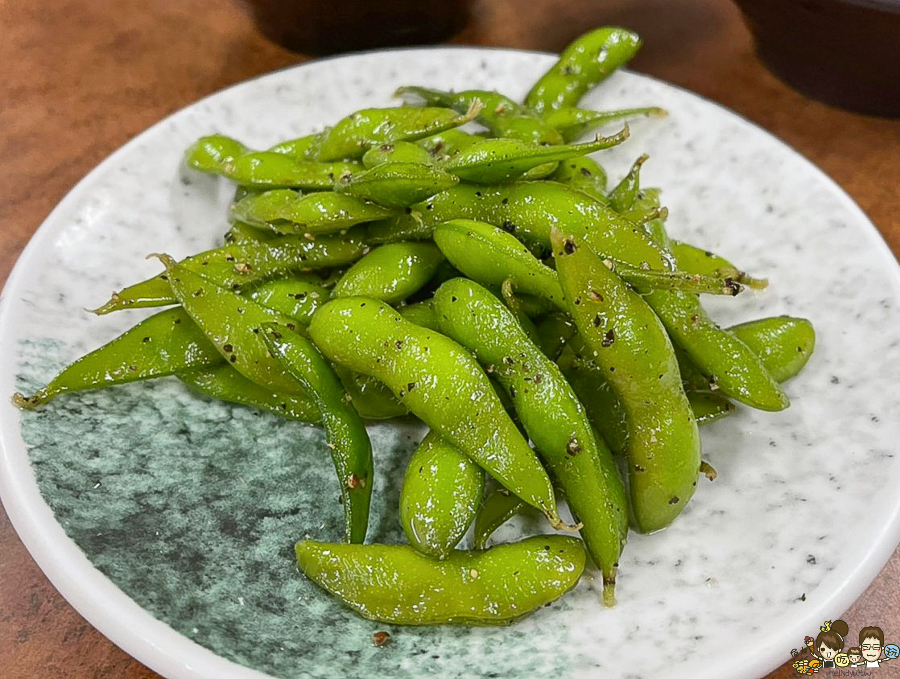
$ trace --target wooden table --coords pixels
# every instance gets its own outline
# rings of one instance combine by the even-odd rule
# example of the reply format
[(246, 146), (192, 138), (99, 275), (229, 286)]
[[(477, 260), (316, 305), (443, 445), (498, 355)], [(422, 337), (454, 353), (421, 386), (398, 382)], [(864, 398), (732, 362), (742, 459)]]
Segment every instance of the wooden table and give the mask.
[[(234, 0), (190, 0), (183, 2), (60, 0), (50, 7), (42, 3), (0, 2), (0, 24), (4, 29), (0, 49), (0, 129), (4, 131), (0, 159), (0, 281), (5, 279), (23, 247), (51, 209), (82, 176), (127, 140), (161, 118), (207, 94), (256, 75), (303, 61), (306, 57), (270, 44), (256, 31), (247, 11)], [(771, 76), (753, 53), (750, 37), (734, 7), (724, 0), (578, 0), (476, 0), (471, 25), (453, 42), (557, 51), (577, 34), (601, 24), (619, 24), (639, 31), (646, 45), (631, 67), (694, 91), (732, 109), (775, 134), (820, 166), (862, 206), (883, 234), (895, 254), (900, 254), (900, 120), (885, 120), (838, 111), (802, 97)], [(21, 545), (4, 512), (0, 512), (0, 675), (8, 679), (87, 678), (146, 679), (158, 676), (112, 645), (77, 614), (52, 587)], [(900, 554), (898, 550), (869, 589), (843, 617), (848, 621), (881, 620), (886, 632), (900, 633)], [(769, 676), (783, 678), (797, 676), (787, 664)], [(886, 666), (878, 676), (897, 676)]]

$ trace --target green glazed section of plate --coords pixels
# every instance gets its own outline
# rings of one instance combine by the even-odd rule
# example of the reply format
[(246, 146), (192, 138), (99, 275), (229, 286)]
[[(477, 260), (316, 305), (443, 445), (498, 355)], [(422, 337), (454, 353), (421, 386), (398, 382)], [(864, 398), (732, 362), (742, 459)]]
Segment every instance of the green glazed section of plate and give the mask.
[[(498, 629), (388, 627), (360, 618), (303, 577), (296, 568), (292, 544), (305, 536), (334, 541), (342, 535), (342, 514), (333, 470), (321, 430), (241, 407), (215, 402), (190, 392), (173, 377), (162, 380), (61, 397), (40, 410), (23, 414), (22, 429), (42, 494), (69, 536), (89, 555), (93, 563), (136, 602), (186, 636), (227, 659), (281, 677), (419, 676), (426, 670), (446, 677), (467, 676), (467, 668), (480, 667), (485, 676), (561, 675), (558, 654), (534, 651), (551, 641), (534, 624)], [(422, 434), (420, 425), (372, 426), (371, 431), (377, 462), (369, 540), (392, 543), (403, 541), (396, 511), (405, 464)], [(35, 374), (46, 374), (48, 359), (64, 352), (54, 341), (24, 341), (19, 386), (26, 390), (39, 386)], [(381, 649), (371, 644), (374, 631), (389, 630), (393, 643)], [(567, 607), (564, 599), (551, 608), (557, 612)]]

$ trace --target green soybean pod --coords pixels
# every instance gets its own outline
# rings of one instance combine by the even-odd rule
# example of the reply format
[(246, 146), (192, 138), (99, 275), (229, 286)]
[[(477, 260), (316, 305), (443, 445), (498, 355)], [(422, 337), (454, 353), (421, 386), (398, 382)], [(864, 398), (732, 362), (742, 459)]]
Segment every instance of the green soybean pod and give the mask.
[(333, 297), (365, 296), (378, 299), (392, 304), (400, 302), (419, 290), (433, 277), (444, 257), (440, 250), (431, 242), (402, 242), (383, 245), (372, 250), (352, 266), (337, 283), (332, 292)]
[(267, 149), (268, 152), (274, 153), (278, 153), (302, 160), (316, 160), (318, 156), (320, 146), (327, 134), (326, 132), (319, 132), (288, 140), (279, 143)]
[(400, 499), (400, 522), (411, 545), (424, 554), (439, 559), (445, 559), (460, 541), (472, 523), (484, 492), (484, 471), (457, 448), (434, 432), (429, 432), (409, 460), (404, 479)]
[(795, 376), (805, 367), (815, 348), (815, 330), (808, 319), (787, 316), (774, 317), (758, 319), (732, 326), (728, 329), (758, 354), (773, 378), (781, 382)]
[(455, 219), (436, 226), (433, 235), (434, 241), (450, 262), (465, 275), (482, 284), (499, 287), (508, 279), (512, 280), (517, 291), (538, 296), (552, 303), (560, 309), (565, 309), (565, 303), (555, 272), (533, 256), (526, 246), (501, 228), (484, 223), (466, 219)]
[(473, 549), (482, 550), (486, 549), (488, 540), (498, 528), (515, 516), (527, 510), (528, 506), (517, 497), (502, 487), (497, 487), (487, 495), (476, 513), (473, 531)]
[(339, 598), (363, 617), (385, 623), (416, 625), (458, 623), (481, 625), (493, 625), (510, 623), (557, 599), (577, 584), (585, 565), (585, 554), (580, 540), (567, 536), (545, 535), (528, 538), (516, 543), (497, 546), (482, 552), (454, 551), (444, 560), (433, 559), (406, 545), (352, 545), (302, 541), (295, 546), (300, 570), (315, 583)]
[(391, 162), (398, 162), (422, 164), (432, 164), (435, 158), (428, 149), (419, 142), (398, 141), (371, 147), (362, 157), (362, 163), (367, 170), (375, 166)]
[(431, 299), (421, 302), (400, 306), (397, 310), (403, 318), (416, 325), (436, 331), (438, 331), (438, 322)]
[(226, 362), (222, 361), (213, 365), (179, 372), (177, 376), (184, 383), (196, 391), (216, 399), (256, 408), (287, 419), (307, 423), (321, 423), (321, 418), (318, 407), (310, 396), (303, 394), (294, 394), (274, 391), (257, 384), (245, 377)]
[(435, 294), (434, 303), (441, 330), (471, 351), (499, 382), (509, 394), (516, 412), (551, 474), (564, 491), (573, 515), (582, 525), (581, 534), (594, 561), (604, 574), (604, 601), (612, 605), (618, 561), (628, 529), (627, 502), (625, 489), (610, 451), (594, 434), (584, 409), (558, 369), (530, 340), (511, 313), (486, 289), (467, 279), (458, 278), (445, 282)]
[(493, 137), (513, 138), (540, 144), (563, 144), (562, 136), (538, 115), (526, 107), (495, 91), (479, 90), (474, 89), (455, 92), (450, 92), (420, 87), (402, 87), (397, 90), (397, 95), (401, 96), (410, 94), (420, 98), (430, 105), (445, 106), (459, 112), (470, 111), (477, 106), (478, 112), (475, 120), (486, 127)]
[(649, 158), (647, 154), (643, 154), (635, 160), (627, 174), (623, 178), (613, 189), (609, 194), (609, 198), (610, 206), (619, 213), (623, 213), (630, 210), (634, 207), (636, 201), (640, 190), (640, 170), (642, 166)]
[(410, 206), (451, 187), (459, 182), (458, 177), (430, 164), (405, 162), (385, 162), (364, 171), (347, 176), (336, 183), (334, 191), (390, 208), (403, 208)]
[(469, 352), (447, 337), (409, 322), (386, 304), (371, 298), (351, 297), (331, 300), (316, 312), (309, 327), (310, 337), (329, 360), (384, 382), (415, 415), (456, 446), (512, 492), (543, 512), (554, 527), (562, 526), (549, 478), (537, 458), (505, 411), (488, 378)]
[[(354, 262), (362, 256), (366, 246), (354, 235), (349, 234), (342, 236), (327, 236), (310, 241), (300, 236), (282, 236), (269, 242), (228, 245), (185, 258), (180, 265), (202, 274), (217, 285), (238, 290), (243, 286), (252, 286), (269, 279), (299, 271), (310, 271), (345, 265)], [(110, 300), (93, 312), (99, 315), (125, 309), (159, 306), (178, 303), (168, 282), (168, 275), (164, 273), (127, 287), (113, 294)]]
[(525, 105), (540, 113), (577, 105), (588, 89), (602, 81), (633, 57), (641, 46), (641, 39), (634, 33), (622, 28), (604, 27), (579, 36), (564, 49), (557, 61), (535, 84), (525, 98)]
[(641, 117), (664, 117), (668, 114), (664, 109), (657, 107), (647, 107), (608, 111), (598, 111), (583, 109), (576, 107), (567, 107), (548, 111), (543, 114), (543, 120), (556, 129), (566, 142), (570, 142), (587, 133), (609, 123)]
[(713, 422), (732, 414), (736, 411), (735, 405), (722, 395), (713, 392), (687, 391), (686, 394), (698, 425), (705, 425)]
[(390, 419), (406, 415), (409, 411), (383, 383), (369, 376), (356, 373), (339, 365), (334, 365), (333, 369), (338, 376), (357, 413), (364, 419), (373, 420)]
[(174, 374), (187, 369), (210, 366), (223, 361), (218, 351), (184, 310), (179, 307), (160, 312), (142, 321), (111, 341), (81, 357), (65, 368), (46, 385), (31, 396), (16, 393), (13, 397), (14, 404), (21, 408), (33, 409), (61, 394), (105, 387)]
[(233, 220), (287, 234), (294, 233), (316, 235), (337, 233), (342, 232), (357, 224), (383, 219), (392, 215), (394, 211), (381, 205), (333, 191), (319, 192), (304, 195), (289, 189), (280, 189), (247, 196), (231, 206), (231, 216)]
[(221, 149), (215, 149), (209, 138), (205, 138), (186, 151), (186, 162), (190, 166), (201, 171), (222, 176), (242, 186), (257, 188), (295, 188), (311, 190), (327, 190), (333, 187), (335, 180), (342, 175), (362, 168), (361, 164), (349, 162), (322, 162), (298, 159), (281, 153), (265, 151), (250, 151), (237, 142), (222, 145)]
[(678, 516), (695, 490), (700, 463), (700, 439), (695, 419), (683, 390), (677, 362), (670, 341), (660, 321), (639, 295), (630, 289), (582, 242), (573, 235), (554, 230), (551, 236), (560, 279), (570, 313), (595, 362), (600, 366), (625, 411), (628, 434), (627, 449), (629, 487), (634, 521), (640, 532), (651, 532), (665, 527)]
[(590, 196), (602, 204), (609, 204), (607, 193), (607, 174), (601, 165), (595, 160), (589, 157), (579, 157), (562, 162), (550, 179), (556, 182), (570, 186)]
[(267, 281), (244, 293), (249, 298), (268, 308), (272, 309), (288, 317), (295, 319), (304, 325), (308, 324), (314, 311), (329, 299), (330, 295), (329, 291), (309, 278), (292, 277)]
[(372, 486), (373, 464), (371, 445), (366, 429), (359, 415), (345, 399), (345, 393), (337, 376), (313, 344), (307, 339), (279, 324), (264, 322), (262, 336), (268, 350), (304, 388), (318, 407), (340, 485), (345, 521), (345, 539), (351, 543), (362, 543), (366, 535)]
[(355, 112), (337, 122), (327, 133), (319, 149), (318, 157), (320, 161), (332, 161), (361, 158), (370, 147), (398, 141), (414, 141), (467, 123), (477, 115), (479, 107), (473, 106), (461, 113), (439, 107), (400, 107), (363, 109)]
[[(597, 136), (594, 140), (580, 144), (550, 146), (508, 138), (497, 138), (478, 141), (460, 152), (442, 164), (442, 168), (465, 181), (484, 184), (493, 184), (514, 180), (547, 163), (555, 163), (613, 147), (625, 141), (630, 134), (627, 125), (617, 134), (607, 137)], [(556, 170), (554, 165), (549, 172)]]

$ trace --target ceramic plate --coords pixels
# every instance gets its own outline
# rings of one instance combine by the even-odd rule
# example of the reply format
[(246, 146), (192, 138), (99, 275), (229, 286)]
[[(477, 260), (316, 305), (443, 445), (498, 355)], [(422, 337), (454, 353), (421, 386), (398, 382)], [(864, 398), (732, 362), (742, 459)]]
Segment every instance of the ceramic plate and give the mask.
[[(818, 348), (806, 371), (786, 386), (794, 404), (781, 414), (742, 412), (703, 430), (704, 456), (719, 472), (716, 482), (704, 482), (676, 524), (657, 535), (632, 536), (622, 557), (615, 609), (599, 605), (599, 581), (587, 576), (572, 594), (508, 628), (406, 628), (369, 622), (352, 614), (297, 573), (291, 545), (302, 537), (337, 539), (342, 520), (331, 466), (317, 430), (195, 396), (172, 379), (61, 398), (33, 414), (0, 408), (2, 499), (23, 541), (53, 582), (84, 616), (124, 649), (167, 677), (536, 677), (757, 677), (779, 665), (809, 632), (844, 612), (882, 567), (900, 538), (900, 462), (892, 448), (900, 436), (900, 355), (898, 266), (868, 219), (834, 183), (785, 145), (735, 115), (684, 91), (642, 76), (620, 72), (586, 98), (589, 107), (664, 106), (670, 117), (636, 122), (630, 141), (602, 157), (612, 176), (619, 177), (637, 155), (648, 152), (644, 184), (662, 186), (674, 236), (719, 252), (771, 283), (767, 291), (710, 301), (711, 312), (722, 325), (776, 313), (809, 317), (818, 331)], [(214, 132), (233, 135), (258, 148), (318, 129), (360, 107), (390, 105), (397, 85), (496, 88), (519, 98), (551, 60), (547, 55), (500, 50), (430, 49), (365, 54), (315, 62), (253, 80), (200, 101), (151, 128), (102, 163), (66, 197), (33, 238), (5, 288), (0, 321), (0, 393), (35, 389), (71, 360), (134, 324), (138, 311), (98, 318), (84, 311), (105, 301), (110, 291), (160, 271), (145, 255), (163, 250), (178, 257), (216, 245), (225, 228), (223, 183), (181, 169), (182, 152), (196, 137)], [(414, 426), (373, 425), (377, 464), (370, 538), (375, 541), (400, 542), (396, 505), (405, 461), (422, 432)], [(392, 644), (376, 649), (370, 640), (378, 629), (391, 632)], [(504, 529), (503, 540), (532, 527), (521, 523)]]

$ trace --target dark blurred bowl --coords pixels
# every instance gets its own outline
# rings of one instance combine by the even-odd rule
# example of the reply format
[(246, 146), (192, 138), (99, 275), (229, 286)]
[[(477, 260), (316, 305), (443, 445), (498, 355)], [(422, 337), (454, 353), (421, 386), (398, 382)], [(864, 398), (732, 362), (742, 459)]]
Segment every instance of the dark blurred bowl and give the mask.
[(333, 2), (326, 0), (244, 0), (250, 7), (258, 27), (269, 39), (295, 51), (318, 55), (395, 46), (422, 45), (440, 42), (461, 31), (465, 26), (469, 17), (470, 0), (442, 0), (436, 3), (423, 2), (419, 0), (340, 0)]
[(900, 117), (900, 0), (736, 0), (755, 39), (758, 54), (774, 74), (793, 87), (811, 97), (851, 111), (890, 117)]

